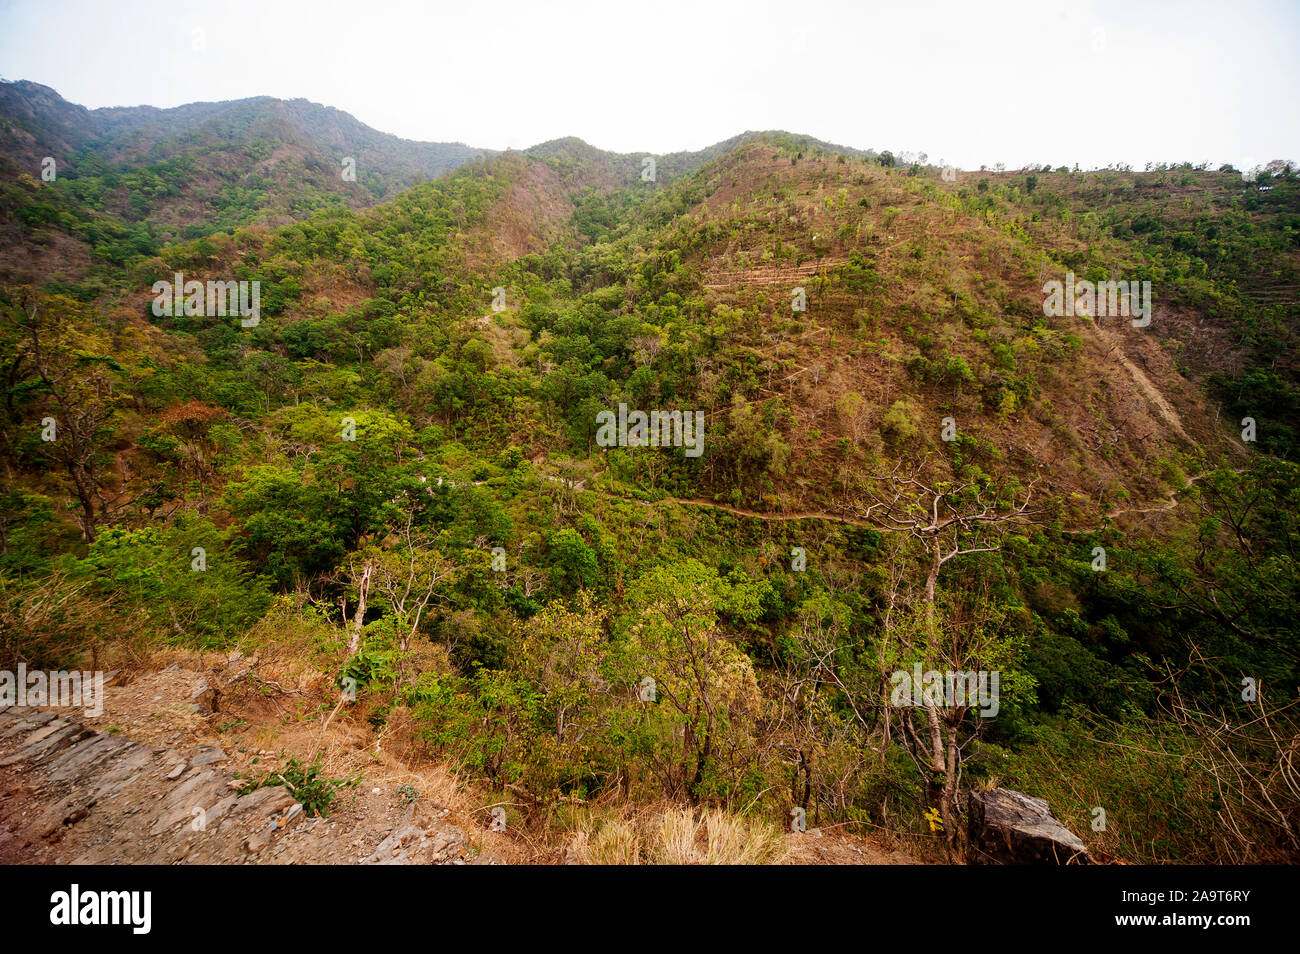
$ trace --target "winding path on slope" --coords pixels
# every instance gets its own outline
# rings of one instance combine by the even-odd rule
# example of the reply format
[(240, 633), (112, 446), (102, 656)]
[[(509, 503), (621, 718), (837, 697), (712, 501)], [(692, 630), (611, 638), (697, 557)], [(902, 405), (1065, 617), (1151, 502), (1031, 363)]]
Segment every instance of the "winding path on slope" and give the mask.
[[(855, 517), (821, 511), (793, 511), (777, 513), (760, 511), (721, 503), (703, 498), (685, 498), (668, 495), (652, 502), (599, 489), (588, 488), (588, 492), (592, 492), (609, 499), (652, 506), (660, 503), (669, 502), (721, 511), (737, 516), (768, 522), (789, 522), (805, 520), (821, 520), (859, 528), (875, 530), (883, 533), (891, 531), (867, 520)], [(1181, 502), (1178, 498), (1182, 492), (1208, 475), (1208, 471), (1188, 478), (1185, 488), (1172, 488), (1163, 496), (1161, 505), (1150, 507), (1126, 507), (1100, 515), (1099, 519), (1112, 519), (1123, 514), (1141, 514), (1163, 512), (1175, 509)], [(1075, 533), (1087, 532), (1096, 528), (1086, 525), (1070, 528), (1064, 532)], [(1239, 468), (1233, 472), (1241, 473)]]

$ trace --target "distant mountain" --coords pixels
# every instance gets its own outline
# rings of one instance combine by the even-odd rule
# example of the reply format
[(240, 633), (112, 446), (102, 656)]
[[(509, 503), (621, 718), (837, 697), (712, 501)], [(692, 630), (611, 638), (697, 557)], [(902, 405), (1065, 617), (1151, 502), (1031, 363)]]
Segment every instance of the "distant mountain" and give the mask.
[[(438, 177), (470, 160), (492, 156), (495, 151), (454, 143), (415, 142), (374, 130), (343, 111), (307, 101), (262, 97), (215, 103), (194, 103), (168, 109), (147, 106), (89, 109), (66, 100), (56, 91), (33, 81), (0, 82), (0, 167), (11, 184), (23, 173), (38, 181), (52, 163), (58, 187), (40, 196), (10, 187), (0, 203), (0, 233), (24, 243), (23, 227), (55, 224), (117, 264), (170, 242), (254, 224), (283, 225), (329, 208), (365, 208), (390, 199), (419, 182)], [(653, 157), (653, 181), (666, 184), (743, 145), (763, 141), (795, 156), (827, 153), (870, 159), (877, 154), (782, 131), (746, 132), (698, 151), (611, 153), (572, 137), (537, 144), (523, 153), (545, 161), (569, 187), (606, 194), (640, 180)]]
[(830, 143), (805, 135), (777, 131), (747, 131), (700, 150), (658, 154), (649, 152), (615, 153), (597, 148), (576, 137), (567, 137), (545, 142), (524, 150), (526, 154), (552, 161), (589, 163), (618, 174), (620, 178), (631, 177), (638, 180), (646, 167), (645, 158), (654, 158), (654, 180), (666, 182), (694, 171), (712, 159), (752, 142), (764, 142), (794, 154), (838, 154), (858, 158), (874, 158), (878, 154), (873, 150), (863, 150)]
[(19, 170), (39, 178), (45, 157), (53, 158), (59, 179), (76, 181), (78, 197), (92, 207), (130, 222), (147, 222), (161, 242), (257, 222), (278, 225), (332, 205), (360, 208), (388, 199), (419, 181), (432, 178), (491, 152), (457, 143), (414, 142), (374, 130), (347, 113), (299, 99), (287, 101), (266, 97), (216, 103), (196, 103), (165, 110), (147, 106), (90, 110), (64, 100), (55, 90), (30, 81), (0, 82), (0, 161), (7, 159)]

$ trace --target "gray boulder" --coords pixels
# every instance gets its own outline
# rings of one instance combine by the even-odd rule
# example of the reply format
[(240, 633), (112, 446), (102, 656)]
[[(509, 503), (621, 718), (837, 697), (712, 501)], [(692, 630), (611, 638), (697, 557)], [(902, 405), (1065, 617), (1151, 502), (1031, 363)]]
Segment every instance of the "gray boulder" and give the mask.
[(969, 861), (973, 864), (1058, 865), (1090, 863), (1087, 847), (1078, 837), (1053, 817), (1045, 800), (1007, 789), (994, 789), (986, 791), (972, 791), (969, 798)]

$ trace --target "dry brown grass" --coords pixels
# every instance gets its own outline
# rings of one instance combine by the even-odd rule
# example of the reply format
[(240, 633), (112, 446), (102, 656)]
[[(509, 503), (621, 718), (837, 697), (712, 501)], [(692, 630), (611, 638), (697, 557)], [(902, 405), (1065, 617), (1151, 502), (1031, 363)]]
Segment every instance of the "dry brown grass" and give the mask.
[(699, 813), (690, 807), (667, 806), (631, 814), (626, 810), (586, 819), (570, 842), (569, 851), (583, 864), (735, 865), (778, 864), (786, 851), (783, 836), (774, 826), (760, 820), (747, 819), (716, 808)]
[(603, 865), (640, 865), (642, 861), (644, 847), (640, 831), (634, 821), (622, 818), (609, 818), (591, 831), (579, 830), (571, 844), (571, 849), (584, 864)]
[(649, 847), (652, 860), (657, 864), (682, 865), (699, 863), (703, 858), (698, 846), (700, 826), (690, 808), (665, 811), (661, 817), (655, 840)]
[(704, 817), (705, 841), (704, 864), (763, 865), (779, 863), (785, 849), (783, 835), (771, 824), (759, 820), (738, 818), (715, 808)]

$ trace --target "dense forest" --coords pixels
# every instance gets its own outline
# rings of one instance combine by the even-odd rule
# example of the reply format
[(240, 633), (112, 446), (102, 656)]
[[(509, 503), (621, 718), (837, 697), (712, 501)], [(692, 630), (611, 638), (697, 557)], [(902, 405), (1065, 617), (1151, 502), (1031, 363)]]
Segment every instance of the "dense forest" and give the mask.
[[(236, 652), (276, 661), (292, 719), (384, 739), (411, 764), (444, 763), (485, 794), (508, 793), (512, 827), (557, 840), (577, 832), (611, 855), (637, 806), (684, 805), (722, 811), (759, 831), (804, 810), (808, 824), (887, 834), (919, 858), (962, 857), (966, 793), (998, 785), (1043, 798), (1097, 857), (1140, 862), (1293, 862), (1300, 854), (1300, 348), (1300, 176), (1294, 163), (1243, 170), (1197, 166), (948, 170), (917, 156), (851, 149), (788, 133), (748, 133), (696, 154), (616, 156), (570, 138), (500, 155), (461, 147), (422, 167), (397, 144), (374, 140), (348, 180), (346, 122), (270, 100), (99, 129), (40, 164), (64, 127), (47, 95), (5, 83), (0, 188), (0, 666), (137, 668), (183, 657), (202, 667)], [(1088, 282), (1149, 281), (1155, 308), (1149, 326), (1101, 314), (1045, 315), (1043, 284), (1069, 275)], [(899, 703), (896, 675), (915, 669), (998, 673), (997, 707)], [(702, 450), (600, 439), (601, 415), (621, 408), (700, 414)], [(258, 282), (256, 320), (157, 304), (157, 282)], [(218, 716), (231, 746), (253, 731)]]

